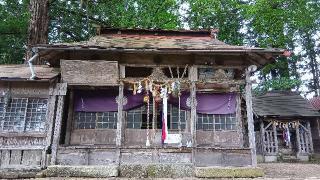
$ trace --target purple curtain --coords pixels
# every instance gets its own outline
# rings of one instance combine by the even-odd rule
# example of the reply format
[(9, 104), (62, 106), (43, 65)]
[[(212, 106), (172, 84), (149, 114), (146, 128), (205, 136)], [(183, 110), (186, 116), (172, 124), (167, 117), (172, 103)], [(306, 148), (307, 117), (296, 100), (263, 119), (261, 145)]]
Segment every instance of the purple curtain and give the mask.
[[(96, 90), (94, 91), (76, 91), (74, 97), (74, 107), (75, 111), (96, 112), (108, 112), (116, 111), (118, 110), (118, 106), (116, 102), (116, 98), (118, 95), (118, 91), (116, 90)], [(132, 92), (129, 92), (125, 91), (124, 94), (127, 98), (127, 103), (123, 108), (124, 110), (128, 110), (132, 109), (137, 108), (143, 105), (143, 94), (132, 95)]]
[[(197, 101), (197, 105), (196, 109), (197, 113), (212, 114), (230, 114), (235, 113), (236, 105), (236, 94), (234, 93), (197, 93), (196, 96)], [(187, 92), (183, 92), (180, 98), (180, 105), (181, 109), (186, 110), (190, 110), (190, 107), (187, 106), (187, 100), (191, 93)], [(174, 105), (174, 106), (178, 107), (178, 98), (172, 97), (172, 95), (169, 99), (169, 103)]]
[[(95, 91), (75, 91), (74, 106), (75, 111), (98, 112), (117, 111), (118, 106), (116, 102), (116, 96), (118, 96), (118, 90), (97, 90)], [(197, 113), (212, 114), (228, 114), (235, 113), (236, 105), (236, 93), (219, 93), (221, 94), (213, 93), (196, 93), (197, 105)], [(133, 95), (131, 91), (125, 91), (124, 94), (127, 98), (127, 103), (124, 107), (124, 110), (129, 110), (140, 107), (144, 104), (143, 101), (143, 94)], [(188, 92), (183, 92), (181, 96), (181, 103), (180, 107), (184, 110), (190, 110), (190, 107), (187, 106), (187, 99), (191, 94)], [(170, 95), (168, 103), (172, 104), (177, 107), (178, 105), (178, 98), (171, 96)]]

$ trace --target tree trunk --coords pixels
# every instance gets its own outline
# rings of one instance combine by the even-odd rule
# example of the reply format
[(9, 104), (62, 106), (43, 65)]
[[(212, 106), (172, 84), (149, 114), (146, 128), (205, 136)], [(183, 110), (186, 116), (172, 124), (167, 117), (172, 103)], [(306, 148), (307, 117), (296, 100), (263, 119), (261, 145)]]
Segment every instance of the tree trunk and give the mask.
[[(29, 6), (31, 16), (28, 29), (27, 50), (26, 56), (26, 60), (28, 60), (32, 57), (32, 53), (31, 49), (33, 45), (40, 44), (47, 44), (48, 42), (48, 31), (49, 17), (48, 13), (49, 7), (49, 0), (30, 0), (30, 8)], [(42, 64), (39, 60), (35, 60), (34, 64)]]
[(312, 80), (313, 82), (312, 89), (315, 93), (316, 96), (319, 96), (318, 92), (319, 88), (319, 74), (318, 63), (316, 59), (316, 53), (314, 49), (315, 45), (314, 41), (312, 39), (310, 34), (308, 33), (306, 33), (305, 39), (305, 43), (306, 51), (307, 55), (310, 60), (309, 64), (311, 68), (312, 78), (313, 76)]

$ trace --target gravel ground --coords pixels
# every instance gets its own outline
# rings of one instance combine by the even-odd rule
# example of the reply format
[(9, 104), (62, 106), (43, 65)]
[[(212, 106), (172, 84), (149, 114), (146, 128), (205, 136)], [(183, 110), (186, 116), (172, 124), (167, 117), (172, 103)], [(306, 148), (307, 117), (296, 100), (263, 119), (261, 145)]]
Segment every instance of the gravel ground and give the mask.
[(294, 179), (318, 179), (320, 180), (320, 164), (302, 163), (262, 163), (264, 164), (259, 164), (258, 166), (264, 169), (265, 175), (264, 179), (265, 178), (274, 178), (279, 179), (277, 178)]
[[(316, 180), (314, 179), (320, 180), (320, 164), (302, 163), (265, 163), (257, 165), (262, 168), (263, 168), (265, 173), (265, 177), (259, 178), (255, 178), (255, 180), (273, 180), (277, 179), (282, 180)], [(37, 180), (45, 180), (43, 179), (50, 180), (66, 180), (64, 179), (73, 180), (83, 180), (87, 178), (41, 178)], [(127, 178), (108, 178), (111, 180), (125, 180), (129, 178)], [(189, 180), (200, 179), (205, 179), (203, 178), (180, 178), (183, 179)], [(168, 178), (158, 178), (161, 180), (168, 180)], [(248, 179), (240, 178), (236, 180), (248, 180)], [(94, 179), (93, 177), (92, 180)]]

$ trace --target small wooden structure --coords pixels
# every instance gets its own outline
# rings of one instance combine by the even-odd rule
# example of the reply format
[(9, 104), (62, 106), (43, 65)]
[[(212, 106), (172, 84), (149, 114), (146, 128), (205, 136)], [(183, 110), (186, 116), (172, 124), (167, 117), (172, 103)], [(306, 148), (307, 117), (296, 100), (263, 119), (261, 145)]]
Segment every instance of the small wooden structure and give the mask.
[[(273, 61), (274, 57), (283, 55), (284, 50), (255, 48), (228, 45), (216, 39), (214, 31), (193, 31), (143, 30), (127, 29), (101, 29), (99, 35), (85, 42), (36, 46), (34, 53), (39, 57), (35, 64), (47, 64), (51, 67), (59, 69), (60, 73), (52, 74), (53, 68), (46, 67), (46, 78), (42, 77), (41, 69), (44, 66), (35, 66), (36, 80), (27, 80), (20, 70), (27, 68), (22, 66), (13, 72), (1, 72), (0, 115), (1, 157), (0, 168), (19, 165), (26, 165), (24, 158), (35, 159), (28, 152), (37, 156), (40, 162), (35, 164), (43, 167), (50, 165), (62, 165), (83, 166), (98, 165), (102, 166), (111, 165), (116, 166), (142, 164), (182, 164), (194, 167), (213, 166), (256, 166), (256, 154), (251, 97), (251, 86), (250, 75), (255, 69), (253, 65), (260, 67)], [(246, 105), (242, 104), (243, 97), (240, 91), (241, 84), (246, 86), (245, 95)], [(248, 127), (248, 138), (243, 137), (244, 127)], [(41, 102), (28, 97), (45, 98)], [(44, 106), (43, 114), (37, 115)], [(249, 139), (249, 143), (245, 143), (243, 139)], [(20, 156), (11, 156), (16, 153)], [(18, 162), (13, 158), (18, 157)], [(6, 66), (0, 67), (5, 70)]]
[(308, 160), (310, 155), (314, 152), (313, 136), (319, 133), (313, 128), (316, 128), (315, 124), (320, 115), (320, 113), (313, 109), (309, 102), (296, 92), (291, 92), (273, 91), (262, 95), (258, 95), (253, 98), (253, 107), (255, 116), (257, 147), (258, 153), (264, 156), (264, 161), (275, 161), (280, 158), (284, 159), (289, 158), (293, 159)]

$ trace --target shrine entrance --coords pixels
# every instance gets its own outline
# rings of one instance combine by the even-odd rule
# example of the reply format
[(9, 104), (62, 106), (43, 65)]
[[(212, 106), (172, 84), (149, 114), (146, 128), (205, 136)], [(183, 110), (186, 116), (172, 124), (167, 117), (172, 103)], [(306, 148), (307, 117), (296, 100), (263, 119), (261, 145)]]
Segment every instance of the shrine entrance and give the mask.
[(313, 147), (311, 135), (310, 122), (306, 121), (298, 120), (293, 121), (287, 120), (269, 120), (265, 121), (260, 121), (260, 142), (258, 147), (260, 147), (265, 161), (275, 161), (279, 159), (283, 160), (287, 158), (304, 160), (308, 160), (308, 156), (313, 152)]

